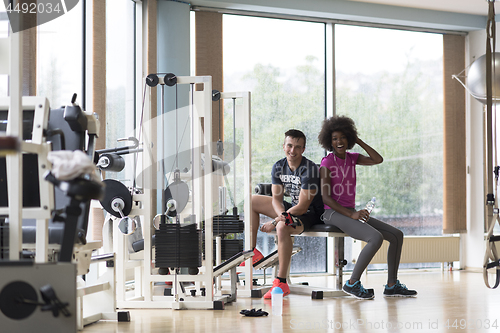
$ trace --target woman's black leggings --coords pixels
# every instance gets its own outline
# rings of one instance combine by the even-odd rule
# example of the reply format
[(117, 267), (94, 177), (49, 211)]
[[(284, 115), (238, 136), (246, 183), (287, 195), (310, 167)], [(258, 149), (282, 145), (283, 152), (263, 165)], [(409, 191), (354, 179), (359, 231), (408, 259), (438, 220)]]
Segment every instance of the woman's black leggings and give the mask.
[(333, 225), (337, 227), (354, 239), (361, 240), (367, 243), (361, 252), (356, 263), (351, 276), (352, 280), (356, 281), (360, 279), (361, 275), (382, 244), (383, 240), (387, 240), (389, 243), (387, 258), (388, 268), (388, 284), (396, 283), (403, 241), (403, 233), (398, 229), (372, 217), (365, 223), (353, 219), (339, 213), (331, 209), (326, 209), (323, 215), (322, 219), (325, 224)]

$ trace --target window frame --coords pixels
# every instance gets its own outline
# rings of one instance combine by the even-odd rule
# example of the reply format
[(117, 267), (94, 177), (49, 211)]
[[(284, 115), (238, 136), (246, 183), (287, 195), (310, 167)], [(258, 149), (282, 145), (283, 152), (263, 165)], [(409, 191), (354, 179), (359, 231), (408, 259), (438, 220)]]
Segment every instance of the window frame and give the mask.
[[(348, 22), (341, 20), (323, 19), (303, 17), (292, 15), (280, 15), (264, 13), (254, 13), (241, 10), (225, 10), (217, 9), (217, 11), (223, 14), (233, 14), (266, 18), (270, 18), (291, 20), (312, 22), (325, 23), (325, 113), (325, 117), (329, 117), (336, 114), (336, 89), (335, 56), (335, 27), (337, 24), (358, 26), (376, 28), (392, 29), (402, 31), (425, 32), (430, 32), (440, 34), (464, 35), (463, 32), (413, 27), (399, 26), (384, 24), (371, 24), (363, 22)], [(327, 238), (326, 257), (327, 269), (327, 273), (334, 273), (335, 269), (333, 252), (334, 246), (333, 239)], [(216, 9), (207, 8), (199, 8), (195, 6), (192, 10), (199, 10), (210, 11)]]

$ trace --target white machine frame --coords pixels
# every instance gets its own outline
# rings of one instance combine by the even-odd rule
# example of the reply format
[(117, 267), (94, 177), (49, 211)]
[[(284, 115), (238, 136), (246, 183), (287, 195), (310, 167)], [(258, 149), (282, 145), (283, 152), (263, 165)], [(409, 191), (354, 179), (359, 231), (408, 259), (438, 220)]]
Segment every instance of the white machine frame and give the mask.
[[(144, 222), (143, 226), (144, 250), (138, 254), (129, 255), (124, 236), (119, 232), (115, 223), (113, 234), (114, 251), (116, 255), (116, 302), (118, 308), (161, 308), (184, 309), (213, 309), (214, 305), (213, 282), (213, 245), (212, 241), (213, 225), (213, 212), (209, 209), (203, 210), (202, 207), (213, 207), (214, 200), (211, 191), (213, 180), (213, 173), (209, 168), (205, 167), (205, 173), (202, 169), (202, 162), (201, 149), (195, 149), (192, 172), (194, 173), (192, 188), (195, 198), (195, 202), (204, 204), (195, 204), (194, 209), (197, 219), (198, 229), (201, 229), (201, 220), (205, 220), (205, 259), (198, 275), (177, 274), (165, 275), (159, 275), (151, 265), (153, 261), (151, 224), (155, 215), (151, 208), (154, 196), (152, 167), (154, 163), (152, 150), (154, 138), (148, 136), (152, 133), (152, 121), (150, 103), (146, 103), (142, 127), (144, 150), (142, 158), (143, 176), (145, 185), (142, 194), (133, 194), (133, 206), (129, 216), (142, 216)], [(202, 127), (202, 119), (205, 124), (211, 124), (212, 120), (212, 84), (210, 76), (178, 76), (176, 84), (189, 84), (194, 88), (190, 90), (191, 109), (193, 117), (191, 118), (192, 144), (195, 148), (203, 147), (205, 156), (204, 161), (204, 166), (212, 166), (212, 148), (210, 144), (212, 135), (211, 126)], [(183, 294), (181, 282), (194, 282), (197, 288), (206, 287), (206, 295), (193, 297)], [(158, 282), (172, 282), (172, 296), (154, 295), (154, 285)], [(134, 269), (135, 289), (131, 297), (126, 288), (127, 274), (130, 269)], [(195, 85), (203, 89), (199, 90), (194, 90)], [(160, 84), (165, 84), (161, 77)], [(148, 100), (152, 95), (148, 93)], [(141, 259), (134, 259), (136, 255)]]
[[(251, 254), (245, 254), (237, 263), (229, 265), (214, 272), (213, 261), (213, 223), (214, 211), (202, 207), (214, 207), (214, 179), (212, 169), (212, 131), (211, 126), (205, 126), (202, 131), (202, 124), (212, 124), (212, 97), (211, 76), (191, 77), (177, 77), (177, 84), (190, 84), (192, 88), (190, 92), (190, 104), (193, 154), (193, 168), (191, 205), (197, 220), (198, 229), (201, 229), (201, 221), (205, 219), (205, 259), (198, 275), (177, 274), (159, 275), (153, 265), (151, 224), (155, 215), (151, 208), (155, 197), (152, 174), (154, 138), (148, 137), (152, 130), (150, 102), (147, 102), (142, 127), (144, 150), (142, 157), (143, 181), (145, 185), (141, 194), (132, 194), (132, 209), (128, 216), (140, 216), (144, 241), (144, 250), (138, 253), (129, 253), (126, 238), (118, 229), (119, 219), (113, 219), (113, 248), (116, 255), (116, 303), (118, 308), (161, 308), (184, 309), (214, 309), (214, 301), (227, 302), (236, 300), (236, 266), (243, 260), (251, 259)], [(221, 99), (241, 99), (243, 104), (238, 106), (236, 115), (240, 117), (244, 125), (244, 184), (245, 238), (245, 250), (251, 250), (250, 218), (252, 189), (251, 184), (251, 117), (250, 92), (237, 92), (233, 93), (221, 93)], [(250, 261), (246, 267), (237, 269), (245, 273), (246, 285), (239, 290), (237, 295), (251, 297), (253, 269)], [(155, 295), (155, 283), (166, 283), (172, 283), (172, 296)], [(181, 284), (187, 282), (195, 283), (196, 292), (205, 287), (205, 296), (188, 296)], [(229, 291), (223, 289), (221, 282), (221, 275), (230, 270), (231, 286)], [(220, 265), (220, 237), (216, 237), (216, 265)], [(198, 147), (203, 147), (204, 161), (202, 161), (202, 150)], [(194, 90), (196, 84), (198, 89), (202, 86), (202, 90)], [(165, 84), (161, 77), (160, 84)], [(217, 281), (214, 286), (214, 277)], [(201, 163), (205, 165), (204, 171)]]
[[(220, 92), (220, 100), (241, 100), (241, 105), (236, 106), (235, 116), (240, 117), (244, 129), (243, 136), (244, 166), (244, 182), (243, 186), (244, 196), (244, 210), (245, 214), (244, 223), (245, 238), (244, 243), (244, 250), (252, 250), (251, 245), (251, 215), (252, 207), (251, 198), (252, 194), (251, 175), (251, 92)], [(252, 260), (246, 260), (246, 265), (242, 268), (238, 268), (238, 271), (244, 272), (245, 285), (238, 290), (238, 296), (251, 297), (253, 280), (253, 271)], [(216, 295), (222, 296), (224, 292), (219, 278), (216, 285)], [(216, 262), (217, 266), (221, 263), (220, 256), (219, 255)], [(219, 245), (216, 250), (220, 252)]]
[[(15, 33), (11, 32), (10, 37), (1, 43), (8, 46), (7, 51), (10, 57), (10, 69), (8, 73), (10, 77), (10, 97), (1, 99), (0, 104), (7, 106), (8, 114), (8, 123), (5, 135), (22, 138), (23, 105), (35, 111), (34, 118), (34, 125), (31, 142), (20, 140), (20, 152), (16, 154), (11, 154), (6, 157), (6, 165), (9, 197), (8, 208), (0, 210), (1, 214), (9, 216), (9, 261), (15, 262), (19, 261), (22, 248), (22, 217), (32, 217), (37, 219), (36, 251), (47, 255), (48, 246), (48, 219), (54, 205), (53, 186), (44, 180), (40, 181), (40, 193), (46, 193), (46, 196), (40, 195), (40, 208), (23, 208), (22, 193), (22, 152), (38, 153), (38, 160), (39, 176), (43, 174), (51, 166), (46, 157), (51, 147), (44, 141), (43, 130), (47, 128), (48, 120), (48, 103), (45, 98), (35, 97), (22, 97), (22, 71), (23, 35), (22, 31)], [(75, 314), (68, 317), (57, 318), (46, 312), (42, 312), (40, 308), (36, 309), (35, 313), (22, 320), (14, 320), (6, 318), (0, 315), (3, 329), (8, 331), (19, 330), (24, 331), (37, 329), (41, 326), (53, 331), (61, 329), (67, 332), (76, 332), (76, 326), (77, 318), (75, 305), (76, 299), (76, 272), (75, 265), (66, 263), (56, 264), (43, 263), (48, 259), (46, 255), (38, 255), (35, 265), (11, 266), (8, 261), (2, 268), (2, 282), (0, 286), (0, 291), (3, 287), (2, 283), (7, 283), (11, 281), (22, 281), (28, 283), (37, 290), (40, 286), (51, 283), (58, 296), (69, 304), (69, 312)], [(61, 276), (67, 276), (66, 280), (56, 280)]]
[[(40, 255), (36, 256), (36, 262), (47, 262), (48, 246), (48, 222), (51, 216), (51, 211), (54, 207), (54, 190), (52, 184), (44, 180), (42, 176), (51, 166), (47, 159), (47, 155), (50, 150), (50, 144), (47, 143), (43, 135), (43, 131), (47, 129), (49, 113), (49, 104), (46, 98), (40, 97), (34, 97), (22, 96), (21, 118), (24, 111), (33, 110), (34, 114), (32, 134), (32, 138), (29, 142), (21, 140), (21, 145), (20, 149), (22, 153), (33, 153), (38, 155), (38, 166), (40, 198), (40, 207), (24, 208), (21, 200), (22, 218), (36, 219), (36, 249), (38, 254), (45, 253), (45, 255)], [(15, 186), (17, 178), (22, 178), (22, 167), (12, 170), (13, 166), (8, 159), (12, 157), (7, 156), (7, 171), (9, 202), (9, 206), (0, 208), (0, 215), (10, 215), (11, 205), (16, 205), (15, 200), (20, 194), (20, 188)], [(9, 252), (19, 253), (22, 249), (22, 224), (20, 220), (9, 218), (10, 232), (10, 241)], [(11, 102), (8, 98), (0, 98), (0, 109), (8, 111), (7, 133), (12, 133), (12, 120), (17, 116), (12, 108), (10, 108)], [(12, 242), (13, 239), (21, 242)], [(23, 137), (21, 132), (18, 137)]]
[[(20, 153), (30, 153), (37, 154), (38, 158), (39, 189), (40, 207), (22, 207), (22, 218), (36, 219), (36, 237), (35, 244), (21, 243), (19, 250), (16, 245), (9, 244), (9, 251), (19, 252), (24, 249), (35, 250), (35, 263), (48, 263), (50, 253), (59, 249), (60, 245), (48, 244), (49, 237), (48, 228), (51, 211), (55, 208), (54, 191), (53, 184), (43, 179), (43, 174), (52, 167), (46, 156), (51, 150), (51, 144), (46, 141), (42, 132), (48, 128), (49, 108), (49, 103), (45, 97), (32, 97), (22, 96), (22, 111), (34, 111), (33, 127), (31, 140), (21, 141)], [(91, 281), (84, 282), (80, 276), (88, 273), (93, 251), (103, 246), (101, 241), (90, 241), (85, 245), (75, 245), (74, 254), (75, 273), (78, 277), (77, 297), (76, 302), (76, 326), (81, 331), (84, 325), (103, 319), (117, 320), (114, 291), (114, 269), (108, 268), (104, 275)], [(17, 170), (12, 170), (7, 162), (7, 173), (9, 197), (9, 206), (0, 208), (0, 215), (8, 215), (11, 208), (11, 197), (16, 197), (20, 190), (11, 185), (13, 178), (22, 177), (22, 173)], [(17, 224), (15, 220), (9, 219), (9, 236), (15, 239), (22, 238), (22, 221)], [(12, 117), (8, 98), (0, 98), (0, 110), (8, 110), (8, 132)], [(90, 125), (89, 133), (99, 129), (99, 122), (91, 113), (85, 113)], [(91, 299), (96, 297), (100, 299), (96, 302), (90, 303)], [(62, 266), (55, 266), (55, 272)]]

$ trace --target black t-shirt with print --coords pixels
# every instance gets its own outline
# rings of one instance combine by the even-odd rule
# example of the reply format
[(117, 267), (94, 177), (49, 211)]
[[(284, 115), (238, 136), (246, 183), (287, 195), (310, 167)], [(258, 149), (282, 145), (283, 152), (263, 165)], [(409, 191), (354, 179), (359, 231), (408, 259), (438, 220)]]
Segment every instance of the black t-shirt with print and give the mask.
[(317, 191), (309, 207), (309, 210), (317, 214), (322, 214), (324, 208), (320, 191), (320, 177), (319, 168), (315, 163), (304, 157), (302, 157), (301, 165), (294, 171), (292, 171), (289, 166), (286, 157), (276, 162), (273, 166), (271, 175), (272, 177), (272, 184), (279, 185), (283, 185), (285, 194), (290, 196), (292, 200), (292, 206), (298, 205), (300, 191), (301, 189), (310, 190), (316, 189)]

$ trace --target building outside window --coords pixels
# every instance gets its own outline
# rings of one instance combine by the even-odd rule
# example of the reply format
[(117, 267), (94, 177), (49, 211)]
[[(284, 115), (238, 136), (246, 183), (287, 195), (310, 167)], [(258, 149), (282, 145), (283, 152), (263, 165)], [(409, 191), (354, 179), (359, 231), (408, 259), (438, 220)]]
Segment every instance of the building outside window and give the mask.
[(82, 80), (82, 38), (83, 34), (82, 29), (82, 1), (79, 1), (77, 5), (65, 14), (53, 20), (38, 26), (37, 43), (37, 96), (42, 96), (47, 98), (50, 104), (51, 108), (57, 108), (70, 104), (74, 92), (78, 95), (77, 102), (82, 106), (82, 93), (83, 89)]
[[(442, 235), (443, 198), (443, 36), (436, 34), (376, 28), (335, 25), (336, 114), (350, 116), (355, 120), (360, 137), (378, 151), (384, 158), (384, 162), (378, 166), (358, 167), (357, 206), (361, 209), (373, 196), (378, 199), (373, 215), (403, 231), (405, 235)], [(354, 151), (363, 152), (358, 146)]]
[[(252, 177), (253, 185), (263, 182), (271, 183), (271, 168), (276, 161), (284, 157), (283, 147), (284, 133), (291, 128), (302, 130), (308, 139), (304, 156), (318, 163), (324, 154), (317, 141), (317, 134), (325, 115), (325, 24), (299, 21), (230, 15), (223, 15), (223, 54), (224, 88), (225, 92), (238, 91), (250, 91), (252, 100)], [(291, 273), (308, 272), (326, 272), (326, 240), (321, 238), (305, 238), (297, 237), (294, 243), (304, 250), (295, 256), (291, 268)], [(259, 232), (257, 246), (266, 255), (275, 249), (274, 237)], [(230, 100), (225, 108), (225, 135), (232, 139), (232, 117), (228, 111), (233, 109)], [(262, 223), (268, 220), (263, 217)]]
[(361, 138), (365, 140), (385, 158), (382, 164), (370, 167), (358, 167), (357, 202), (360, 208), (375, 195), (377, 199), (376, 215), (385, 219), (404, 231), (406, 235), (442, 235), (442, 191), (443, 102), (442, 69), (443, 55), (442, 35), (426, 33), (362, 27), (336, 25), (335, 41), (336, 45), (336, 88), (337, 114), (347, 115), (354, 118)]
[[(442, 148), (443, 138), (442, 35), (399, 30), (352, 26), (336, 24), (334, 39), (336, 84), (335, 97), (335, 113), (352, 117), (356, 122), (361, 137), (384, 156), (384, 163), (378, 166), (358, 168), (357, 208), (361, 209), (374, 195), (378, 203), (374, 214), (381, 219), (400, 228), (407, 235), (442, 235)], [(223, 15), (224, 43), (224, 90), (229, 91), (252, 91), (252, 179), (254, 183), (269, 182), (272, 164), (282, 156), (281, 143), (284, 131), (291, 128), (304, 130), (308, 139), (305, 156), (319, 163), (325, 152), (317, 145), (317, 137), (325, 111), (325, 88), (325, 24), (321, 23), (231, 15)], [(305, 249), (292, 260), (291, 272), (320, 272), (326, 270), (326, 243), (322, 240), (297, 238), (295, 243)], [(273, 238), (259, 232), (258, 247), (268, 254), (274, 247)], [(347, 242), (347, 258), (349, 262), (356, 256), (351, 247), (351, 242)], [(232, 128), (232, 115), (225, 114), (225, 128)], [(229, 111), (232, 106), (228, 103), (224, 108)]]
[[(112, 148), (133, 145), (132, 141), (117, 142), (118, 139), (136, 137), (134, 132), (136, 119), (135, 110), (135, 67), (134, 14), (135, 1), (107, 0), (106, 5), (106, 119), (106, 148)], [(133, 166), (137, 163), (134, 154), (122, 155), (125, 160), (125, 169), (120, 172), (106, 172), (106, 178), (118, 179), (128, 186), (132, 186), (133, 172)]]
[[(3, 1), (1, 1), (0, 4), (0, 38), (7, 38), (9, 33), (9, 27), (10, 27), (6, 10), (5, 5)], [(4, 74), (0, 74), (0, 97), (4, 97), (8, 95), (8, 75)]]

